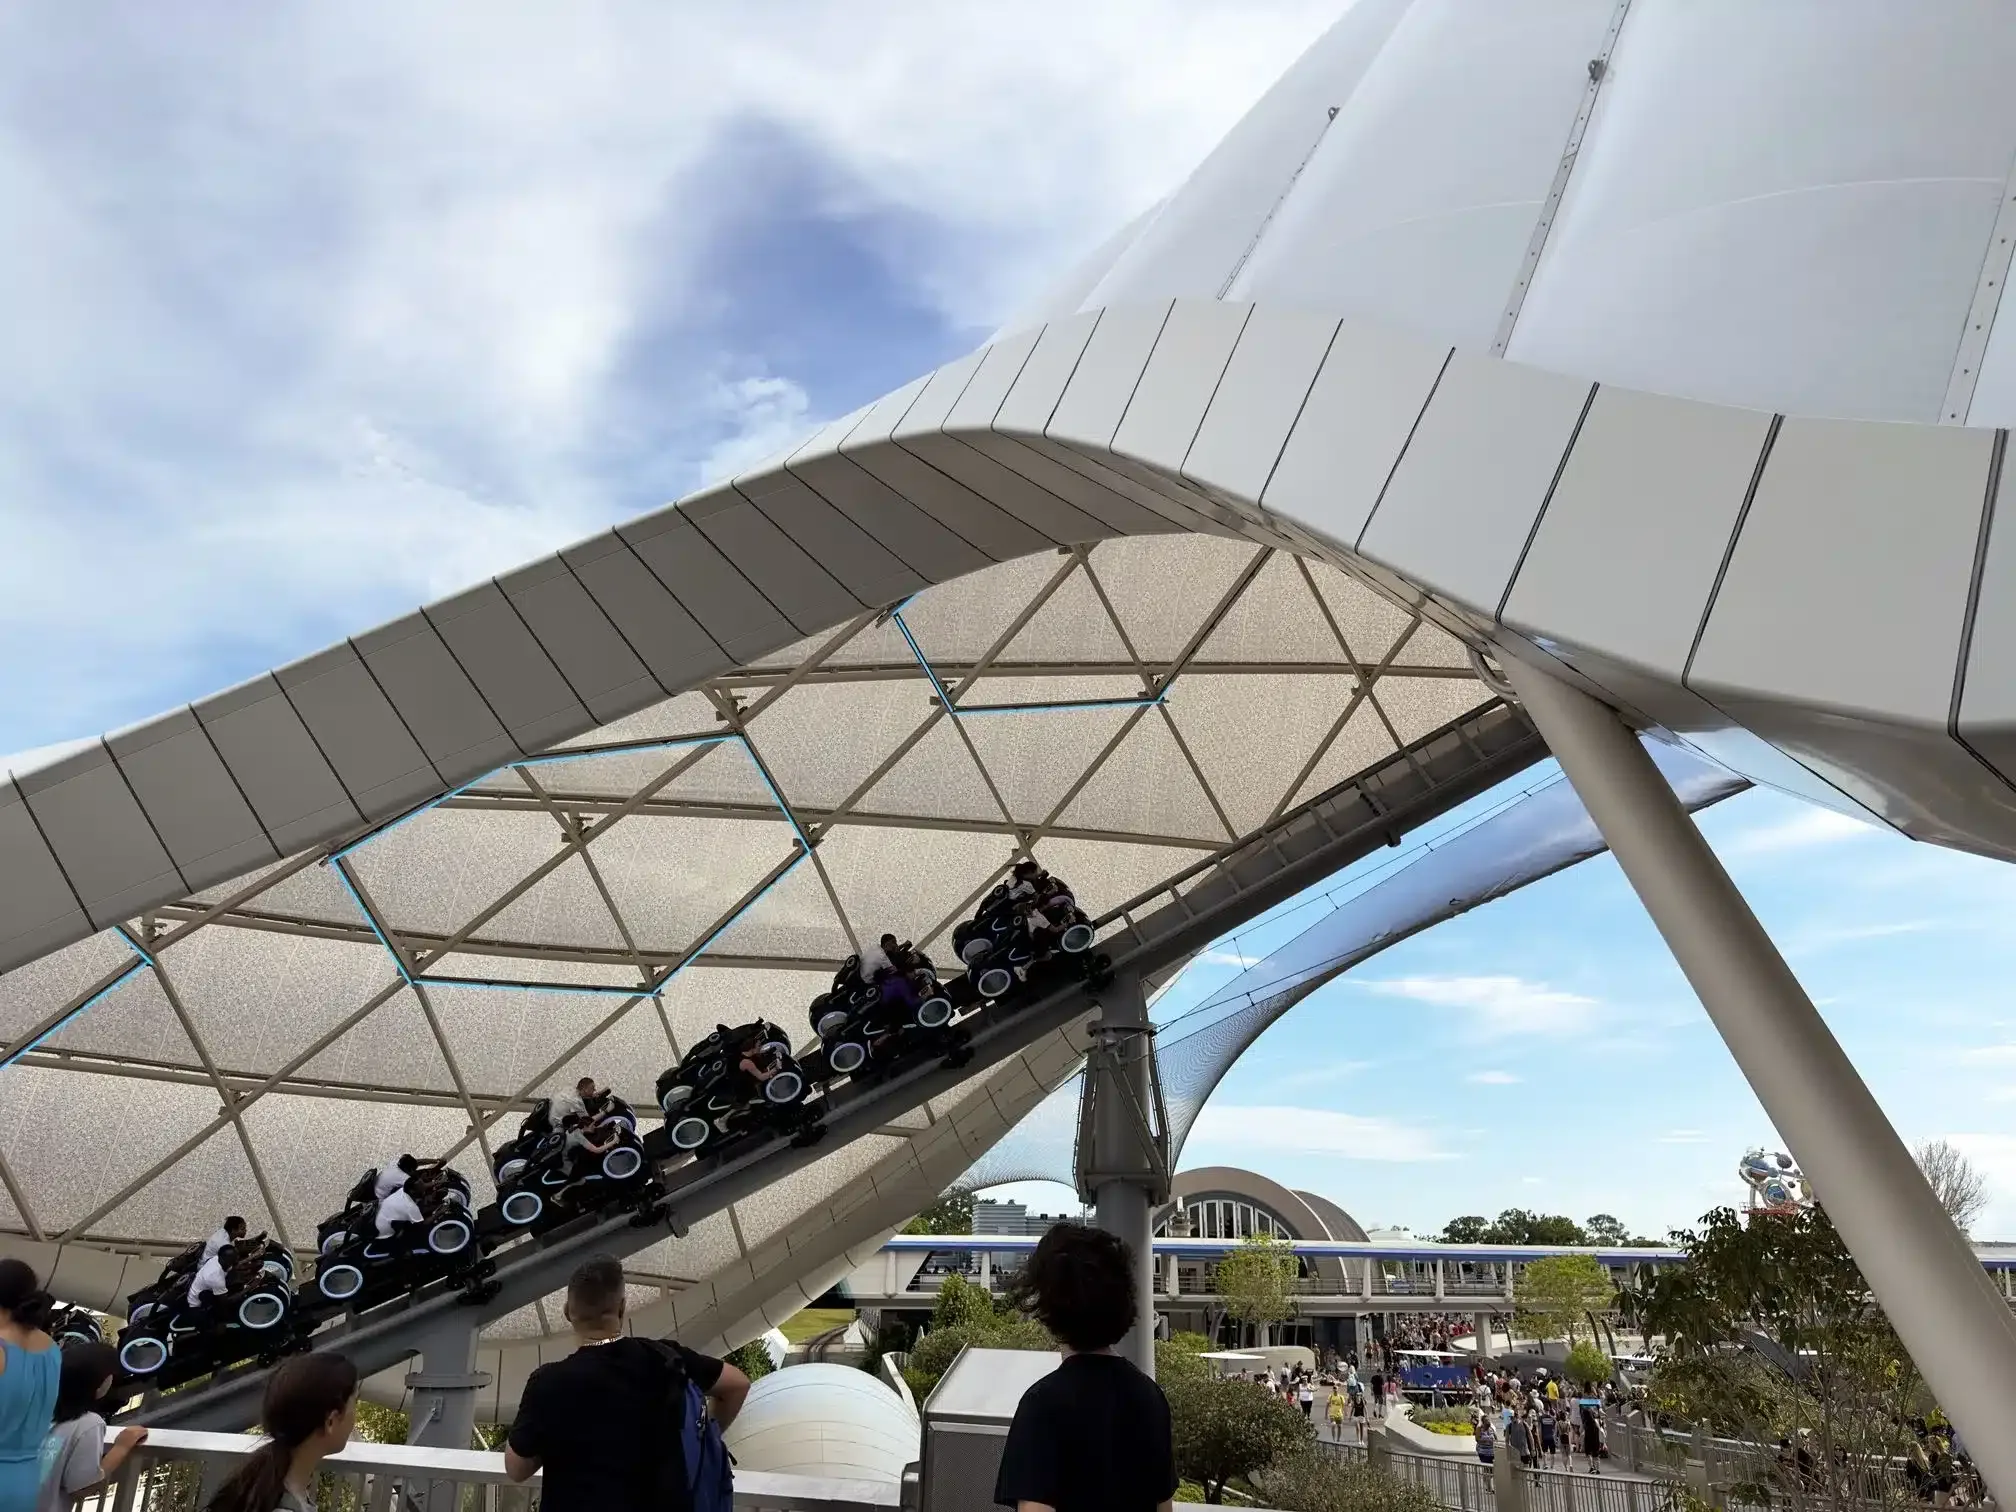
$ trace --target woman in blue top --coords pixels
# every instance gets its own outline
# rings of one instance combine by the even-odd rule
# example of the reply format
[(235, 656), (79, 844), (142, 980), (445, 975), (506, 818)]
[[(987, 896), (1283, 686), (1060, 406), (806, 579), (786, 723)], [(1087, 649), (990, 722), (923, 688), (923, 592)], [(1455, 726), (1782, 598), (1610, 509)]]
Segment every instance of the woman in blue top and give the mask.
[(41, 1448), (51, 1426), (60, 1375), (61, 1354), (44, 1328), (53, 1305), (31, 1268), (17, 1259), (0, 1259), (0, 1512), (34, 1512), (39, 1489)]

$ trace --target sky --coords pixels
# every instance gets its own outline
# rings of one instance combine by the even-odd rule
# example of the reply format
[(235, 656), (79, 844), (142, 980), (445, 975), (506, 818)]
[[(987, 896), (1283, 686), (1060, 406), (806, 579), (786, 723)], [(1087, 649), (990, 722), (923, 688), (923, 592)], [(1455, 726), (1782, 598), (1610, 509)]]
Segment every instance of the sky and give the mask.
[[(1734, 1164), (1748, 1147), (1784, 1148), (1616, 865), (1606, 854), (1411, 938), (1319, 989), (1268, 1030), (1222, 1080), (1183, 1150), (1181, 1166), (1239, 1165), (1335, 1199), (1364, 1224), (1436, 1232), (1451, 1216), (1520, 1207), (1584, 1218), (1605, 1211), (1652, 1238), (1743, 1197)], [(2016, 868), (1920, 844), (1768, 790), (1750, 790), (1703, 812), (1697, 822), (1905, 1140), (1950, 1139), (1989, 1179), (1991, 1204), (1974, 1229), (1976, 1238), (2016, 1237), (2016, 1019), (2005, 990), (2016, 971)], [(1155, 1016), (1171, 1019), (1311, 924), (1329, 904), (1309, 901), (1214, 945), (1169, 991)], [(1002, 1193), (1052, 1211), (1076, 1206), (1066, 1187), (1020, 1182)], [(1554, 775), (1550, 763), (1449, 817), (1453, 826)]]
[[(0, 9), (0, 564), (0, 751), (22, 751), (126, 724), (249, 676), (691, 490), (973, 346), (1091, 246), (1170, 188), (1341, 8), (1337, 0), (884, 1), (874, 7), (796, 0), (676, 7), (644, 3), (156, 7), (88, 3)], [(1247, 1163), (1335, 1198), (1365, 1222), (1437, 1229), (1450, 1215), (1524, 1205), (1583, 1217), (1601, 1209), (1654, 1234), (1734, 1197), (1736, 1155), (1776, 1139), (1627, 888), (1606, 858), (1470, 914), (1380, 956), (1295, 1009), (1229, 1075), (1189, 1143), (1188, 1163)], [(2000, 987), (2013, 978), (2009, 869), (1905, 842), (1761, 792), (1730, 800), (1703, 824), (1906, 1138), (1950, 1137), (1989, 1173), (1995, 1198), (1979, 1232), (2016, 1237), (2016, 1036)], [(1201, 994), (1237, 966), (1206, 959), (1176, 992)]]

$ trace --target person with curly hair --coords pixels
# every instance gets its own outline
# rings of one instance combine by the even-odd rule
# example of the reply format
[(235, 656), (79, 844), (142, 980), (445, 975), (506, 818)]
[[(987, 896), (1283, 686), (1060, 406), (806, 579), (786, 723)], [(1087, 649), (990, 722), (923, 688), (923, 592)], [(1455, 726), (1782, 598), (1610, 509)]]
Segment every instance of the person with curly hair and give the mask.
[(1065, 1355), (1058, 1369), (1029, 1388), (1018, 1404), (1003, 1452), (993, 1498), (999, 1505), (1030, 1512), (1168, 1512), (1178, 1485), (1168, 1404), (1156, 1382), (1112, 1350), (1136, 1322), (1138, 1295), (1132, 1254), (1117, 1236), (1079, 1224), (1056, 1224), (1043, 1235), (1020, 1276), (1019, 1299), (1056, 1338)]

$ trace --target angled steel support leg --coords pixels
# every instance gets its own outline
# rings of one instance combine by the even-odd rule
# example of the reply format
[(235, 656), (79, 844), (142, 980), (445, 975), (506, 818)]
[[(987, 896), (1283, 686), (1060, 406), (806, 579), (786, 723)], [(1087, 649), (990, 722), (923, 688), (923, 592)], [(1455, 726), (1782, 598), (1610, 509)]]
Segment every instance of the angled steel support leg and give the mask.
[(2016, 1437), (2005, 1430), (2006, 1404), (2016, 1400), (2016, 1320), (1815, 1007), (1638, 741), (1608, 707), (1546, 673), (1512, 661), (1509, 680), (1595, 822), (1761, 1103), (1820, 1194), (1830, 1217), (1946, 1413), (1956, 1422), (1999, 1503), (2016, 1502)]
[(1126, 1242), (1134, 1263), (1137, 1291), (1137, 1321), (1116, 1349), (1153, 1377), (1156, 1316), (1151, 1214), (1169, 1193), (1169, 1148), (1144, 987), (1138, 975), (1123, 974), (1100, 994), (1101, 1012), (1083, 1086), (1076, 1175), (1081, 1199), (1095, 1204), (1098, 1226)]
[[(419, 1369), (408, 1374), (405, 1383), (410, 1393), (408, 1443), (415, 1446), (460, 1450), (472, 1449), (478, 1393), (492, 1378), (476, 1370), (479, 1333), (476, 1318), (449, 1317), (429, 1328), (420, 1338)], [(453, 1481), (427, 1482), (424, 1504), (429, 1512), (455, 1512), (460, 1490)]]

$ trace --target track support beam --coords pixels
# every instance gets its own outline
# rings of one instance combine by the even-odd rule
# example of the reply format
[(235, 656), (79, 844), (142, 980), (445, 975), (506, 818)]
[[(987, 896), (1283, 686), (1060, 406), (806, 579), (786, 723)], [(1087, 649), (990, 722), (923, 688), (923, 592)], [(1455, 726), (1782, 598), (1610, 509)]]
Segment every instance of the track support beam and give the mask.
[(1152, 1378), (1157, 1314), (1151, 1214), (1169, 1196), (1170, 1176), (1168, 1126), (1160, 1095), (1145, 988), (1138, 973), (1122, 973), (1099, 994), (1100, 1014), (1093, 1028), (1095, 1041), (1081, 1095), (1078, 1178), (1081, 1199), (1094, 1203), (1098, 1227), (1119, 1237), (1129, 1248), (1135, 1274), (1137, 1297), (1135, 1324), (1115, 1349)]
[(1807, 995), (1640, 743), (1608, 707), (1546, 672), (1509, 660), (1510, 683), (1567, 775), (1770, 1118), (1815, 1186), (1830, 1217), (1945, 1412), (1956, 1422), (1998, 1502), (2016, 1503), (2016, 1436), (2005, 1431), (2006, 1404), (2016, 1400), (2016, 1319)]
[[(419, 1369), (408, 1374), (405, 1383), (410, 1393), (408, 1445), (466, 1451), (473, 1447), (478, 1393), (492, 1378), (476, 1369), (480, 1326), (474, 1317), (451, 1316), (430, 1325), (420, 1338)], [(424, 1504), (429, 1512), (455, 1512), (457, 1487), (452, 1481), (428, 1482)]]

